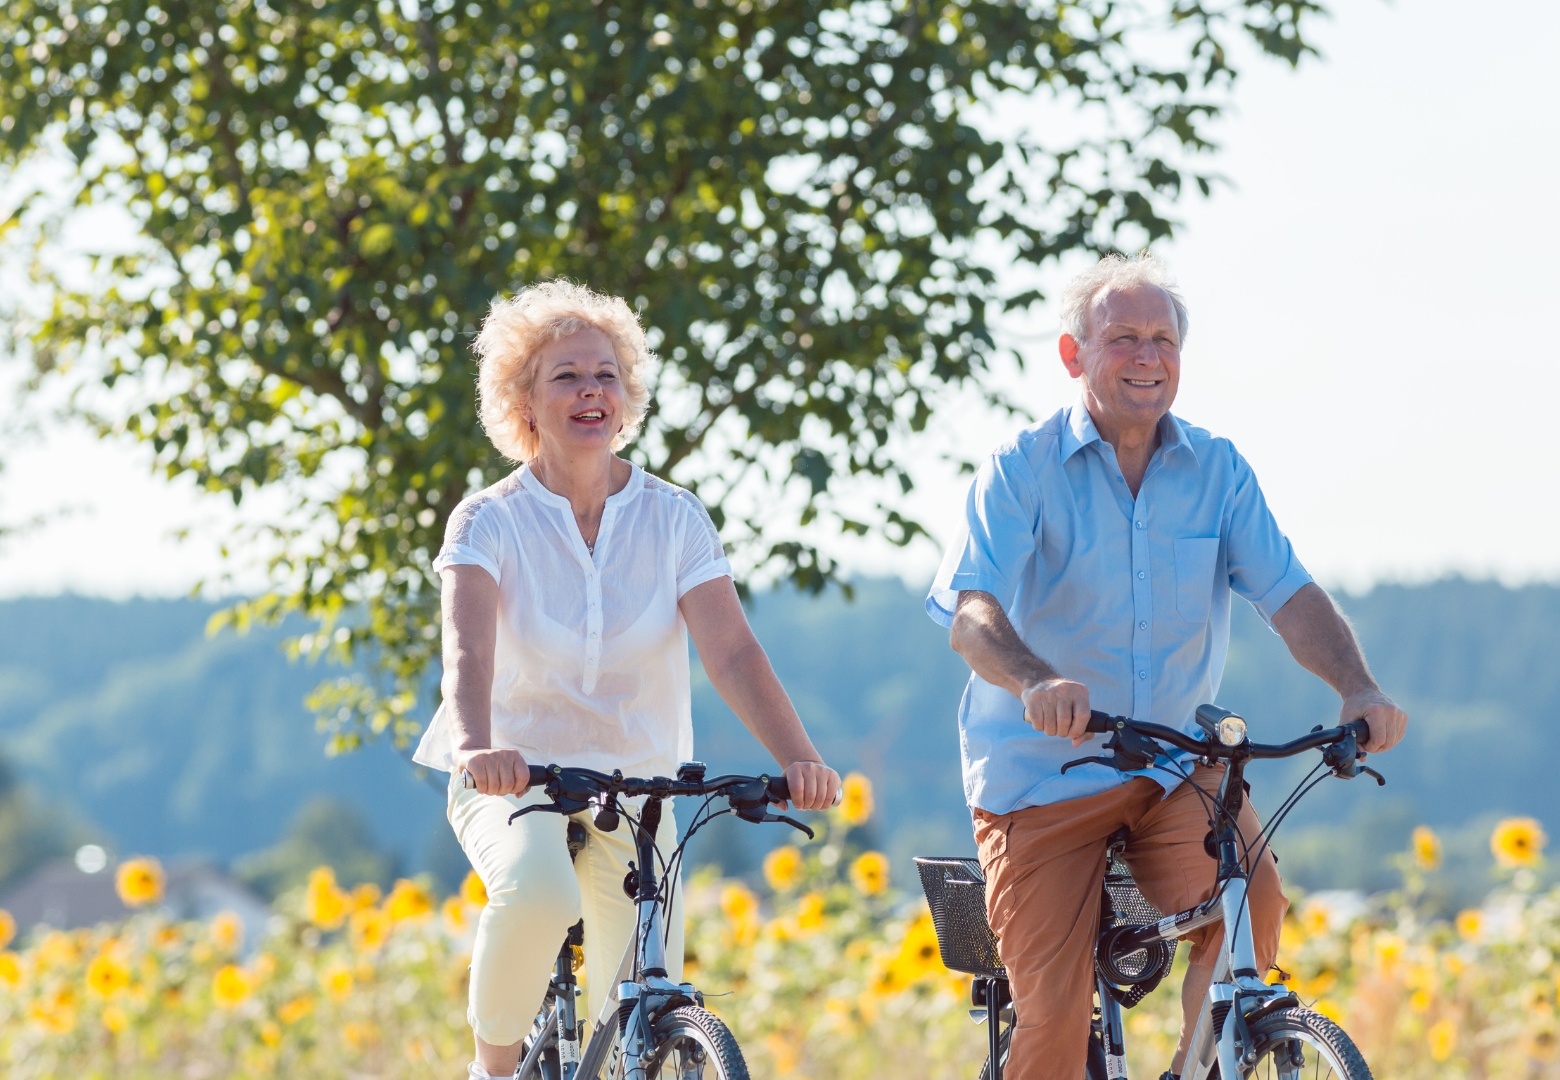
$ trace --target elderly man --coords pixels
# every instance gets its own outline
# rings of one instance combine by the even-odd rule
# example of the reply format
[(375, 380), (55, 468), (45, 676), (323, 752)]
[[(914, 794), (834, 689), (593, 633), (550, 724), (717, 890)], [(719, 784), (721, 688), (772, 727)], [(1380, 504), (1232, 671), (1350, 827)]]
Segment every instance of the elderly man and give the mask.
[[(988, 914), (1012, 982), (1016, 1014), (1008, 1067), (1010, 1080), (1076, 1080), (1085, 1075), (1100, 884), (1109, 836), (1124, 826), (1130, 833), (1126, 857), (1143, 894), (1164, 912), (1184, 910), (1212, 895), (1215, 865), (1202, 847), (1208, 819), (1194, 790), (1163, 770), (1124, 774), (1098, 763), (1060, 772), (1084, 741), (1091, 707), (1196, 733), (1194, 709), (1216, 697), (1228, 646), (1230, 592), (1246, 598), (1286, 643), (1295, 659), (1341, 694), (1341, 721), (1368, 720), (1368, 751), (1385, 751), (1402, 739), (1408, 718), (1374, 682), (1352, 630), (1324, 591), (1313, 583), (1275, 522), (1250, 467), (1229, 442), (1172, 416), (1187, 325), (1185, 306), (1156, 259), (1109, 257), (1071, 282), (1063, 297), (1060, 358), (1081, 387), (1081, 400), (997, 448), (981, 468), (968, 496), (966, 528), (947, 553), (926, 603), (972, 671), (959, 714), (965, 788), (987, 884)], [(1271, 853), (1253, 870), (1249, 896), (1257, 955), (1264, 968), (1273, 963), (1286, 904)], [(1218, 923), (1194, 935), (1184, 987), (1182, 1041), (1166, 1077), (1178, 1076), (1224, 931)], [(1206, 790), (1216, 787), (1221, 770), (1198, 766), (1191, 779)], [(1239, 825), (1249, 842), (1261, 829), (1248, 802)]]

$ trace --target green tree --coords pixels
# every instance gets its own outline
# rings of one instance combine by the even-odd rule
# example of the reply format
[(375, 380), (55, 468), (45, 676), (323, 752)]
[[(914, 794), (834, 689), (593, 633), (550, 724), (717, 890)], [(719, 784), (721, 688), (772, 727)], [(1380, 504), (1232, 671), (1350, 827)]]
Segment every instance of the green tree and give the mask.
[(1227, 59), (1232, 35), (1292, 64), (1308, 51), (1303, 26), (1320, 8), (1304, 0), (1168, 0), (1143, 7), (1104, 0), (725, 0), (492, 2), (201, 0), (15, 0), (0, 15), (0, 142), (8, 165), (51, 154), (65, 161), (76, 205), (122, 207), (140, 241), (131, 252), (102, 253), (86, 276), (54, 275), (48, 312), (12, 324), (42, 378), (113, 389), (92, 421), (152, 444), (159, 469), (234, 498), (281, 484), (295, 509), (269, 528), (275, 590), (235, 609), (240, 621), (300, 610), (323, 624), (299, 649), (362, 661), (379, 677), (326, 684), (315, 702), (345, 748), (387, 727), (402, 739), (437, 646), (437, 590), (429, 569), (447, 516), (461, 497), (508, 471), (477, 428), (468, 340), (494, 295), (557, 274), (633, 299), (663, 359), (653, 415), (631, 455), (703, 497), (745, 571), (779, 572), (817, 590), (836, 570), (805, 528), (816, 520), (908, 544), (921, 530), (886, 498), (871, 506), (836, 495), (842, 476), (911, 483), (890, 437), (919, 431), (948, 387), (980, 375), (997, 351), (988, 320), (1039, 298), (1029, 286), (999, 290), (994, 265), (1038, 266), (1067, 252), (1143, 244), (1170, 233), (1169, 207), (1190, 181), (1208, 192), (1210, 177), (1191, 168), (1235, 75)]
[(370, 882), (386, 888), (396, 873), (396, 860), (377, 846), (366, 822), (349, 806), (327, 798), (317, 798), (299, 810), (286, 835), (271, 847), (239, 858), (233, 864), (233, 876), (269, 899), (304, 884), (310, 872), (321, 864), (331, 866), (340, 882), (347, 885)]

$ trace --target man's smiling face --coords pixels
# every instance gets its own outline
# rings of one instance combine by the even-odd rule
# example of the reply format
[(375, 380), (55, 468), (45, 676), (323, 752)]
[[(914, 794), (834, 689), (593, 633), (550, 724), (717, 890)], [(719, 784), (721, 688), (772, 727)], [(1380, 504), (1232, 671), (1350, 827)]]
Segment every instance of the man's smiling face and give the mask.
[(1088, 315), (1088, 339), (1082, 343), (1064, 334), (1059, 345), (1063, 360), (1071, 376), (1082, 379), (1087, 403), (1097, 425), (1115, 428), (1138, 428), (1154, 425), (1168, 412), (1177, 394), (1180, 368), (1180, 335), (1175, 310), (1168, 295), (1156, 286), (1146, 286), (1110, 291), (1094, 302)]

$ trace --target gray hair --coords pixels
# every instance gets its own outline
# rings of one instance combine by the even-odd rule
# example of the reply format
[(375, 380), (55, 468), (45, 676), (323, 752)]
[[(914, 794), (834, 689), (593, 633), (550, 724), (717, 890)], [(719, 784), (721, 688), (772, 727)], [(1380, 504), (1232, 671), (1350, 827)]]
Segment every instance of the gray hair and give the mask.
[(1072, 278), (1063, 291), (1060, 314), (1062, 331), (1081, 343), (1087, 340), (1089, 314), (1096, 303), (1111, 292), (1149, 286), (1159, 288), (1167, 295), (1175, 312), (1179, 338), (1184, 345), (1188, 329), (1188, 316), (1185, 303), (1162, 261), (1145, 250), (1130, 259), (1117, 254), (1107, 255), (1094, 266)]

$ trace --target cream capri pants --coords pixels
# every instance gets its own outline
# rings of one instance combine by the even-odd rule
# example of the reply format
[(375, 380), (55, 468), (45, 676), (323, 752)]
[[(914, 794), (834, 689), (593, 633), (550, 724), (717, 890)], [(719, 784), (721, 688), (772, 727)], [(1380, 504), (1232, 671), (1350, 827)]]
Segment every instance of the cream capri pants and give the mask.
[[(591, 1021), (612, 990), (617, 969), (635, 928), (635, 906), (623, 889), (634, 850), (631, 828), (625, 818), (614, 833), (599, 832), (589, 812), (573, 816), (586, 828), (587, 841), (572, 866), (567, 847), (567, 818), (557, 813), (533, 813), (508, 824), (509, 815), (523, 806), (548, 802), (546, 795), (534, 789), (523, 796), (488, 796), (463, 787), (458, 773), (449, 783), (448, 816), (458, 841), (487, 890), (488, 901), (479, 918), (473, 947), (468, 1019), (477, 1037), (491, 1046), (510, 1046), (526, 1036), (544, 999), (552, 970), (568, 929), (583, 917), (585, 925), (586, 1008), (578, 1015)], [(681, 892), (678, 888), (672, 907), (666, 957), (670, 979), (680, 982), (684, 952)], [(663, 857), (675, 846), (676, 824), (670, 800), (665, 803), (656, 841)], [(624, 799), (622, 805), (637, 815), (643, 799)]]

